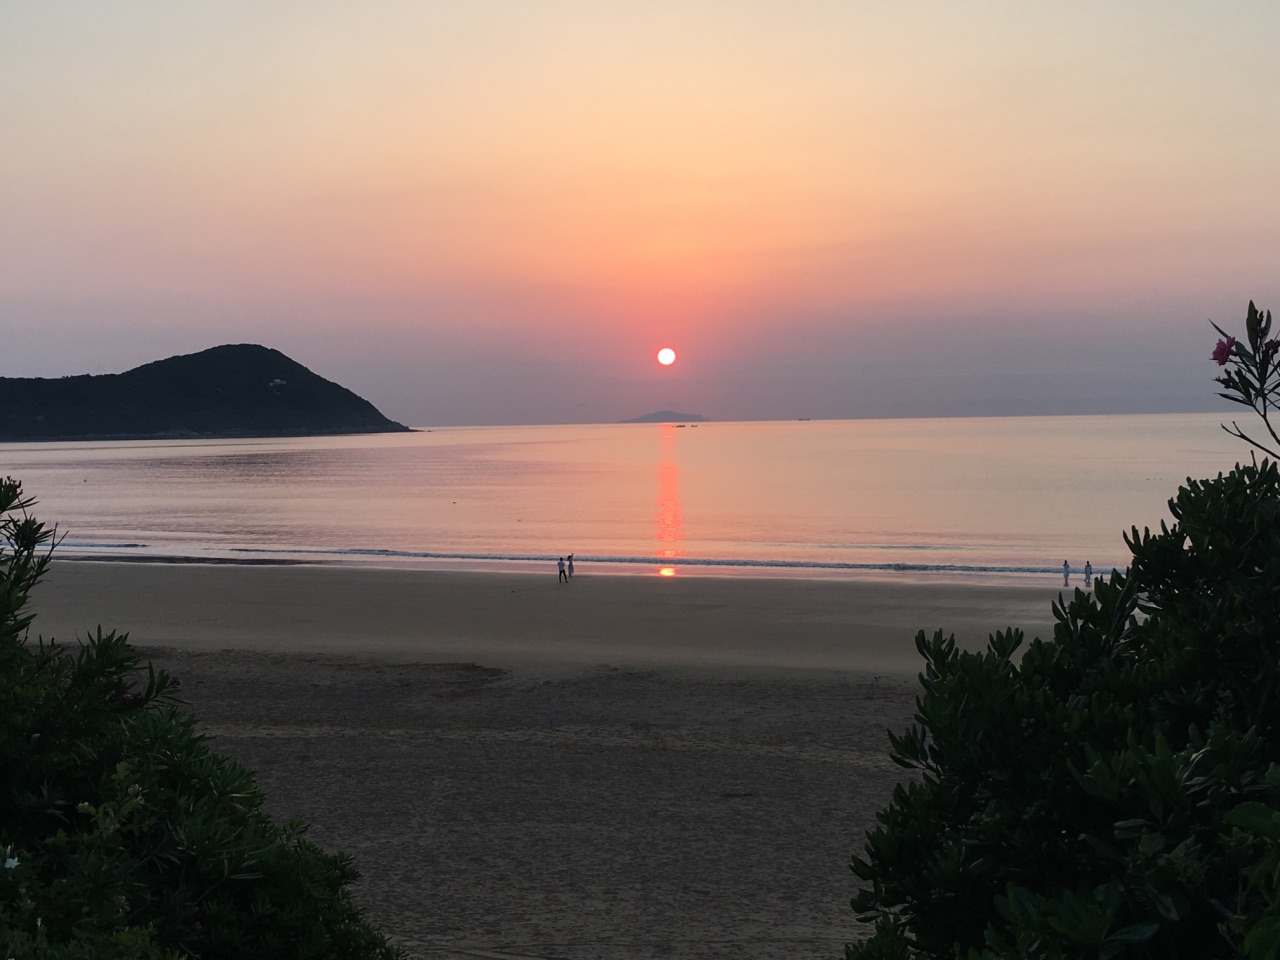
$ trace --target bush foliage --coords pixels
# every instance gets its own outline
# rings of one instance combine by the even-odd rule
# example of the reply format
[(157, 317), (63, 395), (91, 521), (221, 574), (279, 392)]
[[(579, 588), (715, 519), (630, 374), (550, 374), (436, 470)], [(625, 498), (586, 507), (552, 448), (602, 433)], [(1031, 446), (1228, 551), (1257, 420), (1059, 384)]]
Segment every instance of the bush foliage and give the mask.
[[(860, 918), (876, 923), (873, 937), (846, 950), (850, 960), (901, 958), (1259, 958), (1280, 956), (1280, 524), (1280, 469), (1267, 459), (1207, 481), (1188, 480), (1170, 503), (1173, 523), (1125, 537), (1133, 557), (1128, 569), (1056, 603), (1053, 638), (1026, 642), (1019, 630), (996, 633), (983, 652), (963, 652), (942, 632), (916, 641), (925, 662), (915, 724), (902, 735), (891, 735), (891, 757), (918, 776), (898, 787), (852, 867), (864, 885), (852, 902)], [(1275, 373), (1269, 318), (1250, 305), (1249, 341), (1225, 343), (1226, 362), (1243, 361), (1253, 401), (1261, 395), (1255, 371)]]
[(246, 769), (213, 753), (195, 731), (193, 716), (177, 709), (171, 678), (141, 662), (124, 635), (100, 631), (72, 649), (28, 640), (28, 595), (46, 570), (55, 535), (26, 512), (32, 503), (13, 479), (0, 480), (0, 956), (57, 960), (111, 958), (392, 958), (399, 955), (361, 916), (347, 888), (358, 876), (348, 857), (326, 853), (306, 839), (302, 824), (276, 825), (262, 810), (264, 798)]

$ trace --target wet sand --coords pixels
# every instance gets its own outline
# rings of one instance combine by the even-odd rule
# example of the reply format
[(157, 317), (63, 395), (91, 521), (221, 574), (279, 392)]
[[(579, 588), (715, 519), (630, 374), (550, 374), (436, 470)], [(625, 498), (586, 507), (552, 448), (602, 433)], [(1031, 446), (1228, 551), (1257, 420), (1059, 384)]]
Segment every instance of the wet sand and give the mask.
[(36, 631), (65, 641), (98, 625), (126, 630), (147, 656), (176, 676), (214, 747), (256, 769), (274, 815), (306, 820), (317, 843), (353, 854), (364, 876), (356, 891), (372, 919), (412, 956), (426, 958), (831, 958), (861, 934), (847, 903), (856, 886), (847, 862), (903, 772), (888, 760), (886, 730), (910, 723), (919, 662), (912, 642), (916, 629), (945, 627), (971, 646), (1008, 623), (1046, 634), (1056, 588), (938, 585), (578, 576), (567, 586), (545, 577), (289, 567), (172, 566), (60, 562), (35, 593)]
[(1007, 586), (881, 581), (766, 580), (741, 578), (593, 576), (582, 568), (568, 585), (546, 576), (289, 566), (172, 565), (57, 561), (33, 597), (39, 633), (67, 640), (101, 626), (129, 632), (134, 643), (198, 650), (235, 649), (292, 652), (321, 652), (412, 661), (467, 660), (487, 665), (547, 671), (601, 664), (633, 667), (851, 670), (914, 676), (920, 666), (913, 641), (917, 630), (954, 632), (962, 646), (981, 647), (992, 630), (1012, 625), (1043, 635), (1051, 629), (1050, 601), (1059, 593), (1056, 584)]

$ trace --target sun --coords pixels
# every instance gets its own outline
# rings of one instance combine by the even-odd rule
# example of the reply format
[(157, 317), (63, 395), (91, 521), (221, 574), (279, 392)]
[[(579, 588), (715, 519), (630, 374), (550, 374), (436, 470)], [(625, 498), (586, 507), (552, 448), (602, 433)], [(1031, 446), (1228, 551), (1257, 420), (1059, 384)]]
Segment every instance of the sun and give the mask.
[(657, 361), (664, 366), (669, 366), (675, 362), (676, 358), (676, 353), (671, 347), (663, 347), (657, 353)]

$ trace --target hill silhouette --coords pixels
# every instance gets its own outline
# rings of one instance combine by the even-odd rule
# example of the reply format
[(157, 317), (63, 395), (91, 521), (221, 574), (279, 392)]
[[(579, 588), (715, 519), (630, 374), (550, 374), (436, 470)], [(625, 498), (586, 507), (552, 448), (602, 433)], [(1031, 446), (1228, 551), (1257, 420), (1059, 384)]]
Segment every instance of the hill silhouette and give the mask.
[(643, 415), (639, 417), (619, 422), (626, 423), (655, 423), (680, 421), (693, 422), (706, 422), (707, 418), (701, 414), (691, 413), (684, 413), (667, 410), (662, 410)]
[(317, 375), (279, 351), (254, 344), (223, 345), (196, 353), (153, 362), (119, 374), (69, 376), (61, 378), (0, 378), (0, 441), (265, 437), (326, 435), (409, 431), (407, 427), (383, 416), (373, 405), (351, 391)]

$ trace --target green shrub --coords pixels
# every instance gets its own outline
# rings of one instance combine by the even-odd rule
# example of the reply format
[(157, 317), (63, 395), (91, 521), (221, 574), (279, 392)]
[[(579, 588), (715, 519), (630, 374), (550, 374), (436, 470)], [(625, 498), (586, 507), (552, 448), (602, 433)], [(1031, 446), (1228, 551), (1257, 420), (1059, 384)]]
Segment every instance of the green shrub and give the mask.
[(390, 958), (399, 955), (362, 918), (347, 889), (358, 876), (349, 858), (325, 853), (306, 839), (301, 824), (275, 825), (262, 810), (264, 798), (246, 769), (213, 753), (195, 731), (193, 718), (176, 707), (171, 679), (143, 664), (122, 635), (100, 631), (73, 649), (28, 640), (27, 594), (45, 572), (54, 534), (26, 514), (31, 504), (15, 480), (0, 481), (0, 956), (40, 958), (356, 958)]
[[(963, 653), (943, 634), (916, 637), (925, 665), (914, 726), (891, 740), (891, 757), (917, 777), (898, 787), (852, 867), (864, 885), (851, 904), (860, 917), (877, 925), (870, 939), (847, 949), (850, 960), (899, 958), (1274, 957), (1280, 954), (1280, 688), (1280, 469), (1266, 459), (1205, 481), (1188, 480), (1170, 503), (1174, 523), (1125, 538), (1133, 556), (1129, 568), (1056, 605), (1053, 638), (1028, 642), (1015, 630), (994, 634), (983, 653)], [(1214, 356), (1237, 365), (1219, 382), (1238, 392), (1268, 421), (1277, 342), (1269, 339), (1270, 319), (1250, 305), (1247, 346), (1227, 337)]]

